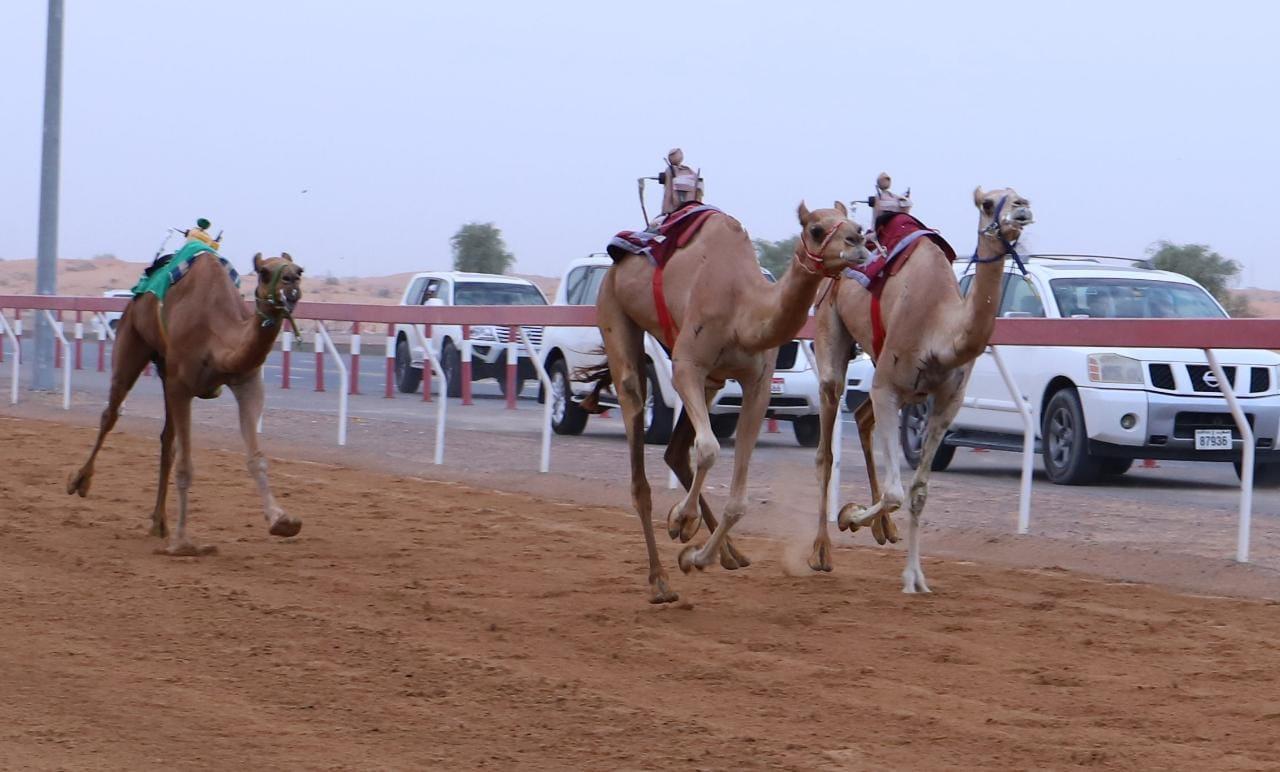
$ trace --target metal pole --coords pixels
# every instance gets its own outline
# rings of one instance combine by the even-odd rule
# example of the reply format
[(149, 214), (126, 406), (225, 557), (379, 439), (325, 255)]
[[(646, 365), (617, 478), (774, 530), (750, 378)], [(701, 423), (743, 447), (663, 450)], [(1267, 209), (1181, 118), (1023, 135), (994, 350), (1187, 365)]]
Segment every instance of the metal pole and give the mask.
[(1246, 416), (1235, 395), (1231, 381), (1226, 377), (1225, 373), (1212, 349), (1204, 349), (1207, 361), (1218, 382), (1218, 386), (1228, 405), (1242, 439), (1241, 477), (1241, 492), (1238, 515), (1236, 562), (1249, 563), (1252, 508), (1252, 500), (1255, 466), (1255, 437)]
[(1021, 417), (1024, 429), (1020, 483), (1019, 507), (1017, 525), (1017, 533), (1026, 534), (1029, 530), (1030, 505), (1032, 488), (1034, 445), (1034, 421), (1028, 405), (1012, 375), (1003, 361), (999, 348), (991, 345), (990, 351), (1013, 401)]
[[(63, 0), (48, 0), (48, 14), (42, 155), (37, 257), (36, 295), (56, 295), (56, 268), (58, 215), (63, 24)], [(44, 314), (36, 314), (34, 389), (52, 390), (54, 386), (53, 362), (54, 336), (50, 321)]]

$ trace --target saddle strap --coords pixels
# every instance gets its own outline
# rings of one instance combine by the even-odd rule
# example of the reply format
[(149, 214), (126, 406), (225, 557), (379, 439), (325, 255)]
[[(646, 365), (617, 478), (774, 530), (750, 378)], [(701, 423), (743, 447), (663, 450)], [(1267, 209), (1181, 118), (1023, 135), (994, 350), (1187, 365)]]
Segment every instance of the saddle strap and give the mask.
[(665, 344), (669, 350), (673, 350), (678, 331), (668, 308), (663, 287), (663, 265), (656, 265), (653, 277), (653, 294), (658, 318), (661, 326)]

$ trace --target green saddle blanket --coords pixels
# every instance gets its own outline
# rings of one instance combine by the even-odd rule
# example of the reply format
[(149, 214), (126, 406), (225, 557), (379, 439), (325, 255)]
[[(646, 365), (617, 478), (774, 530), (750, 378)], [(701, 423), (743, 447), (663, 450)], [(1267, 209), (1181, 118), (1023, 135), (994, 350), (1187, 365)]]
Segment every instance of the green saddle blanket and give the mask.
[(189, 242), (175, 253), (158, 259), (152, 266), (147, 269), (131, 291), (135, 297), (148, 293), (154, 294), (158, 299), (163, 300), (169, 289), (186, 275), (197, 258), (201, 255), (207, 253), (217, 260), (228, 272), (236, 287), (240, 286), (239, 276), (229, 261), (208, 246), (197, 242)]

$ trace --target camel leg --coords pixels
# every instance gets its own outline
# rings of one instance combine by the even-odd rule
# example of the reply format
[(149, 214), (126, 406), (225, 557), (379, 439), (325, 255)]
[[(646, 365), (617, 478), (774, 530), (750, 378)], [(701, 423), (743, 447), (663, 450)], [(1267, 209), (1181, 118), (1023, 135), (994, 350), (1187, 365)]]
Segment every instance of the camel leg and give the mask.
[[(729, 499), (721, 522), (701, 548), (695, 549), (691, 544), (679, 554), (679, 565), (686, 574), (694, 568), (703, 569), (720, 553), (729, 536), (729, 531), (744, 516), (746, 508), (746, 486), (750, 461), (768, 405), (774, 360), (772, 356), (754, 379), (740, 381), (743, 395), (735, 445), (735, 457)], [(703, 411), (700, 417), (695, 413), (695, 423), (699, 441), (704, 435), (711, 438), (711, 442), (699, 449), (699, 471), (709, 470), (711, 462), (704, 463), (709, 456), (703, 454), (713, 446), (718, 452), (704, 404), (699, 406)], [(695, 474), (695, 487), (702, 482)], [(709, 460), (715, 460), (713, 451)]]
[(922, 514), (927, 498), (932, 461), (950, 425), (962, 403), (963, 390), (951, 390), (945, 394), (935, 394), (932, 407), (929, 412), (925, 438), (923, 443), (921, 457), (910, 488), (909, 507), (910, 516), (907, 541), (908, 551), (907, 563), (903, 573), (903, 593), (930, 593), (920, 561), (919, 528)]
[(214, 552), (213, 548), (199, 547), (189, 540), (186, 529), (189, 507), (189, 490), (192, 482), (193, 464), (191, 449), (191, 403), (193, 398), (188, 393), (176, 396), (172, 393), (178, 389), (171, 387), (166, 390), (166, 405), (168, 420), (172, 422), (178, 445), (176, 480), (179, 508), (176, 526), (170, 536), (170, 543), (162, 552), (172, 556), (192, 556)]
[[(878, 501), (880, 492), (873, 451), (873, 432), (875, 425), (875, 418), (872, 402), (868, 399), (855, 409), (854, 414), (867, 472), (872, 501)], [(900, 540), (897, 529), (888, 513), (872, 521), (871, 527), (875, 540), (882, 545), (887, 542), (896, 543)]]
[(101, 416), (98, 435), (88, 458), (79, 470), (68, 478), (67, 494), (77, 493), (82, 497), (87, 496), (92, 482), (96, 457), (104, 444), (105, 438), (118, 420), (120, 406), (154, 353), (128, 321), (128, 316), (122, 318), (112, 356), (112, 370), (108, 403)]
[(267, 473), (269, 463), (258, 447), (257, 424), (263, 410), (264, 400), (264, 389), (260, 370), (255, 376), (244, 382), (230, 387), (238, 402), (240, 427), (246, 450), (248, 471), (256, 483), (264, 508), (264, 513), (271, 535), (286, 537), (294, 536), (302, 529), (301, 519), (287, 515), (279, 505), (270, 488)]
[(667, 520), (669, 533), (696, 532), (697, 523), (701, 516), (699, 503), (706, 476), (714, 464), (719, 451), (719, 445), (711, 427), (706, 394), (706, 373), (688, 358), (673, 367), (673, 383), (684, 404), (684, 413), (694, 430), (693, 447), (695, 453), (692, 483), (686, 487), (686, 495), (670, 509)]
[(632, 499), (641, 522), (649, 563), (650, 603), (670, 603), (678, 600), (678, 594), (669, 588), (667, 574), (660, 561), (653, 532), (651, 490), (645, 473), (644, 458), (644, 411), (646, 380), (644, 373), (643, 330), (619, 310), (614, 299), (610, 274), (603, 283), (597, 305), (599, 322), (605, 345), (612, 378), (623, 416), (629, 451)]
[(152, 524), (150, 535), (163, 538), (168, 534), (166, 511), (166, 503), (169, 480), (172, 466), (174, 431), (172, 421), (166, 411), (166, 416), (161, 438), (160, 468), (156, 503), (152, 516)]
[(818, 368), (820, 413), (820, 440), (816, 456), (817, 476), (819, 487), (818, 527), (808, 564), (812, 570), (830, 572), (832, 568), (832, 552), (827, 520), (830, 481), (834, 459), (832, 447), (836, 420), (840, 420), (840, 401), (846, 386), (846, 375), (852, 341), (842, 323), (836, 321), (834, 327), (821, 327), (815, 345)]
[(898, 443), (899, 397), (891, 385), (874, 384), (871, 395), (875, 421), (874, 442), (886, 464), (886, 485), (879, 498), (867, 509), (849, 503), (841, 509), (838, 520), (841, 529), (867, 525), (875, 519), (892, 513), (900, 507), (904, 496), (901, 477), (900, 462), (901, 449)]
[[(682, 410), (664, 456), (664, 460), (676, 475), (682, 486), (687, 490), (692, 486), (693, 474), (690, 462), (690, 450), (695, 434), (686, 413)], [(720, 557), (721, 566), (727, 570), (734, 570), (750, 566), (750, 560), (737, 549), (730, 539), (726, 538)], [(706, 522), (709, 532), (713, 532), (719, 525), (705, 496), (699, 496), (699, 503), (702, 522)], [(698, 521), (690, 521), (682, 531), (669, 531), (670, 537), (687, 543), (696, 533)]]

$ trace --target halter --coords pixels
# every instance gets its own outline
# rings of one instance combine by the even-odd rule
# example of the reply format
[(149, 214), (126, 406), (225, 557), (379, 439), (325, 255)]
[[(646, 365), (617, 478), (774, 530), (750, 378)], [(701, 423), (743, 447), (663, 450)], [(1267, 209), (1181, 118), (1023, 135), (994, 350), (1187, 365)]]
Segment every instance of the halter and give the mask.
[[(293, 317), (289, 306), (282, 293), (278, 288), (280, 277), (287, 263), (283, 263), (274, 270), (268, 289), (267, 297), (262, 297), (255, 292), (255, 304), (257, 313), (262, 319), (261, 327), (269, 328), (275, 325), (279, 320), (279, 315), (283, 314), (290, 322), (296, 337), (298, 326)], [(264, 301), (267, 305), (269, 310), (274, 311), (275, 315), (265, 313), (260, 306)]]
[[(841, 220), (824, 239), (816, 252), (810, 251), (806, 242), (806, 231), (802, 228), (794, 259), (802, 269), (811, 274), (826, 273), (822, 269), (824, 262), (822, 255), (830, 241), (847, 221), (847, 218)], [(813, 262), (814, 268), (807, 265), (802, 257)], [(800, 253), (803, 248), (803, 255)]]
[(1008, 195), (1001, 197), (996, 207), (992, 222), (985, 228), (979, 231), (980, 238), (984, 236), (997, 238), (1005, 251), (999, 255), (987, 258), (979, 258), (977, 245), (969, 264), (980, 263), (988, 263), (1001, 261), (1007, 256), (1011, 256), (1024, 277), (1029, 275), (1022, 260), (1015, 248), (1015, 244), (1008, 241), (1000, 230), (1000, 216), (1007, 201)]

